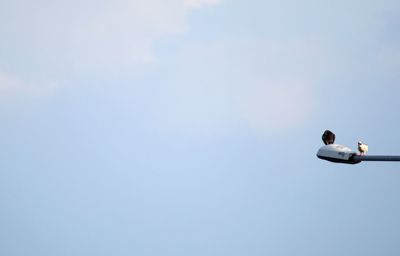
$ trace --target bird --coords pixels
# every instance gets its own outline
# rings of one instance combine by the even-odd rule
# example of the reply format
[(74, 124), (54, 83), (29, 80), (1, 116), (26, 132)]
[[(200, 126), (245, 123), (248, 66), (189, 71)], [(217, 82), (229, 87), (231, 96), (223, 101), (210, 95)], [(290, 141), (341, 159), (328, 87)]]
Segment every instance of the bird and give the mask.
[(363, 155), (367, 153), (368, 151), (368, 145), (363, 143), (360, 141), (358, 143), (358, 149), (361, 155)]
[(335, 134), (329, 130), (325, 130), (325, 131), (322, 136), (322, 139), (325, 145), (332, 144), (335, 142)]

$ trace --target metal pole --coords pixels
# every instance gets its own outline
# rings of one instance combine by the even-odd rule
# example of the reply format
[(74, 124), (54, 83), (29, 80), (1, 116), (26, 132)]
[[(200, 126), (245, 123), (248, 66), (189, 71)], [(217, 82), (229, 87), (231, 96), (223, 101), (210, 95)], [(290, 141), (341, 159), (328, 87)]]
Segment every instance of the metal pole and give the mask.
[(400, 157), (398, 154), (397, 156), (391, 155), (393, 156), (385, 155), (355, 155), (352, 157), (354, 161), (358, 162), (365, 161), (400, 161)]

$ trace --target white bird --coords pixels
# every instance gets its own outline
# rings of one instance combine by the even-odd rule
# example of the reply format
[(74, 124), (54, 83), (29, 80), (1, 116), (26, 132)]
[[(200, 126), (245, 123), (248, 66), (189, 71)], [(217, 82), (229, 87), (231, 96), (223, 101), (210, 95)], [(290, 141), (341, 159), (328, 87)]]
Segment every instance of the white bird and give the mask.
[(368, 145), (363, 143), (360, 141), (358, 143), (358, 149), (361, 155), (363, 155), (367, 153), (368, 151)]

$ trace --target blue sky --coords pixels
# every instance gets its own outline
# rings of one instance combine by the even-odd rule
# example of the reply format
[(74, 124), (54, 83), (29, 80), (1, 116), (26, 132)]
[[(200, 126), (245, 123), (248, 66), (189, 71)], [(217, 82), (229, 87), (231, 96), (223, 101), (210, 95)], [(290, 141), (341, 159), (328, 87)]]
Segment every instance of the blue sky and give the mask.
[(339, 143), (355, 148), (358, 139), (368, 143), (372, 154), (400, 154), (399, 140), (400, 50), (400, 4), (396, 1), (278, 1), (198, 0), (36, 1), (17, 0), (0, 2), (0, 150), (0, 255), (186, 255), (399, 255), (400, 249), (397, 239), (400, 234), (399, 208), (400, 176), (398, 163), (364, 163), (352, 166), (334, 164), (318, 160), (315, 155), (322, 142), (320, 136), (325, 129), (333, 130)]

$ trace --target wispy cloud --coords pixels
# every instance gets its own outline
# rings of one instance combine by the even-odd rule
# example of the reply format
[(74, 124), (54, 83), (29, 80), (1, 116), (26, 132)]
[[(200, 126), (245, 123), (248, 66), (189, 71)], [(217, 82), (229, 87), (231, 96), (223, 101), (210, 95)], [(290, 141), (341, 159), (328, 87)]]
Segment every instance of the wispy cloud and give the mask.
[(224, 0), (184, 0), (184, 3), (190, 8), (200, 8), (206, 6), (216, 5), (221, 3)]
[(316, 42), (287, 41), (249, 40), (236, 42), (228, 41), (207, 46), (191, 47), (183, 52), (176, 68), (179, 72), (171, 74), (171, 81), (160, 97), (158, 115), (160, 126), (171, 131), (206, 134), (212, 134), (227, 133), (239, 127), (247, 127), (261, 134), (269, 134), (299, 126), (307, 120), (312, 113), (313, 105), (315, 99), (313, 94), (315, 82), (320, 74), (322, 50)]
[[(107, 72), (133, 70), (156, 59), (153, 48), (154, 43), (166, 36), (179, 35), (188, 29), (187, 17), (194, 8), (203, 7), (217, 4), (221, 1), (211, 0), (174, 0), (170, 1), (154, 0), (117, 0), (112, 2), (103, 0), (94, 2), (80, 1), (52, 1), (46, 0), (33, 4), (27, 1), (0, 6), (0, 21), (4, 24), (0, 28), (0, 33), (3, 39), (0, 43), (0, 47), (7, 50), (7, 56), (13, 55), (18, 56), (22, 49), (31, 64), (43, 66), (46, 72), (53, 69), (83, 72)], [(6, 55), (2, 50), (0, 55)]]
[[(221, 1), (199, 0), (195, 1), (177, 0), (168, 1), (156, 0), (122, 0), (110, 1), (102, 0), (94, 2), (88, 1), (55, 1), (46, 0), (36, 3), (23, 1), (4, 3), (0, 4), (0, 33), (3, 37), (0, 41), (0, 67), (11, 72), (1, 72), (0, 92), (2, 96), (13, 96), (25, 94), (40, 95), (44, 94), (53, 85), (41, 81), (46, 80), (58, 80), (67, 77), (78, 77), (85, 74), (106, 76), (112, 74), (126, 74), (139, 72), (154, 63), (157, 59), (154, 49), (155, 43), (164, 38), (180, 35), (188, 29), (187, 17), (193, 9), (217, 4)], [(23, 77), (30, 77), (28, 81)]]
[(6, 72), (0, 70), (0, 98), (5, 98), (17, 96), (22, 96), (31, 98), (44, 97), (48, 96), (55, 92), (58, 87), (56, 82), (47, 80), (48, 81), (34, 81), (24, 80), (16, 76)]

